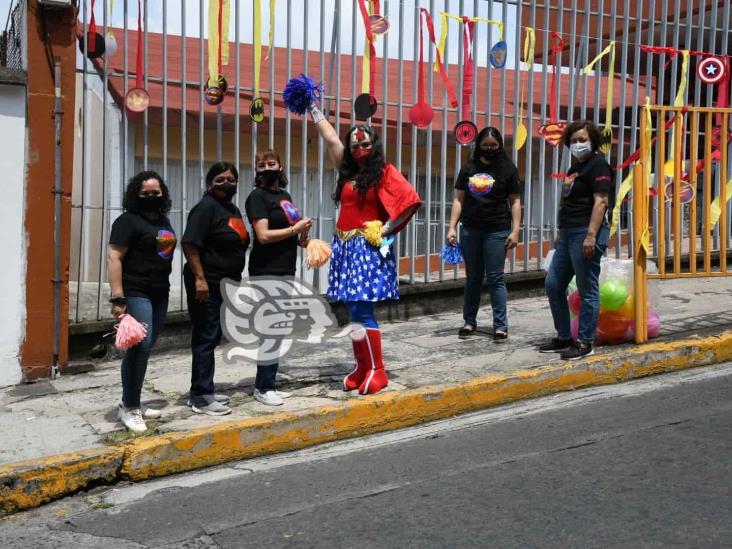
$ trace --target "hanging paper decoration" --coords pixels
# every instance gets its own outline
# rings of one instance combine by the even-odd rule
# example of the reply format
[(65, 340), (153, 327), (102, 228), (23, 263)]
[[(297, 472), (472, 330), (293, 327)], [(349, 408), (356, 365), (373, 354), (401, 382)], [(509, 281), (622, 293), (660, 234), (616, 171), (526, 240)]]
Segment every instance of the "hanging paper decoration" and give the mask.
[(471, 116), (471, 100), (473, 89), (473, 56), (474, 30), (475, 22), (466, 17), (463, 20), (463, 79), (462, 102), (462, 110), (461, 119), (454, 128), (454, 134), (456, 139), (459, 144), (464, 146), (472, 144), (477, 136), (478, 131), (476, 125), (470, 120)]
[(269, 25), (269, 41), (267, 53), (264, 60), (269, 60), (271, 52), (274, 46), (275, 15), (276, 5), (276, 0), (270, 0), (270, 6), (269, 10), (270, 14)]
[(361, 13), (366, 33), (366, 38), (362, 60), (362, 83), (361, 94), (356, 97), (354, 104), (354, 110), (356, 118), (362, 120), (366, 120), (372, 117), (377, 111), (378, 105), (374, 92), (375, 88), (376, 64), (376, 52), (374, 44), (376, 37), (372, 29), (371, 22), (371, 15), (378, 15), (380, 10), (380, 4), (379, 0), (369, 0), (374, 12), (370, 14), (366, 6), (366, 0), (358, 0)]
[(82, 34), (79, 38), (79, 47), (82, 54), (84, 54), (85, 42), (88, 42), (86, 55), (90, 59), (96, 59), (103, 56), (105, 52), (105, 38), (97, 31), (94, 11), (95, 5), (95, 0), (91, 0), (91, 11), (88, 29), (86, 35)]
[(601, 133), (601, 140), (600, 151), (606, 155), (610, 150), (612, 145), (612, 120), (613, 102), (614, 80), (614, 71), (616, 52), (616, 42), (612, 40), (605, 49), (583, 69), (584, 74), (589, 74), (592, 70), (595, 64), (610, 53), (610, 62), (608, 70), (607, 83), (605, 121), (605, 125)]
[(218, 105), (224, 100), (228, 87), (226, 80), (223, 74), (223, 66), (228, 64), (229, 54), (229, 42), (228, 37), (230, 5), (228, 0), (209, 0), (209, 21), (208, 54), (209, 76), (205, 92), (205, 100), (211, 105)]
[(253, 5), (253, 37), (254, 59), (254, 84), (252, 96), (252, 102), (249, 109), (250, 119), (255, 123), (261, 123), (265, 117), (265, 108), (263, 99), (259, 96), (260, 92), (261, 52), (262, 45), (261, 34), (261, 0), (254, 0)]
[(550, 119), (549, 123), (541, 125), (538, 129), (538, 133), (550, 145), (555, 146), (561, 143), (564, 129), (566, 125), (558, 120), (558, 101), (556, 92), (557, 76), (559, 72), (558, 64), (560, 55), (564, 47), (564, 41), (562, 37), (559, 33), (553, 32), (554, 45), (552, 49), (553, 67), (552, 77), (550, 87)]
[[(502, 21), (488, 19), (480, 17), (468, 18), (468, 17), (441, 12), (441, 31), (438, 49), (440, 55), (444, 58), (448, 32), (448, 20), (452, 19), (462, 24), (466, 19), (475, 23), (482, 22), (498, 27), (499, 37), (499, 41), (503, 41), (504, 26)], [(438, 72), (439, 68), (436, 63), (432, 71)], [(497, 50), (504, 49), (498, 42), (494, 47), (498, 46)], [(501, 61), (499, 56), (495, 61)], [(507, 53), (507, 45), (505, 50)], [(505, 57), (504, 64), (505, 66)]]
[(144, 89), (143, 72), (143, 44), (142, 21), (142, 14), (141, 1), (138, 0), (138, 19), (137, 42), (136, 69), (136, 75), (135, 86), (127, 92), (125, 103), (128, 110), (133, 113), (140, 113), (145, 111), (148, 107), (150, 98), (148, 92)]
[(422, 7), (420, 11), (419, 46), (418, 85), (418, 98), (416, 104), (412, 106), (409, 112), (409, 118), (412, 123), (419, 128), (423, 129), (429, 126), (433, 119), (434, 115), (432, 107), (425, 102), (424, 77), (423, 42), (424, 38), (423, 35), (424, 21), (423, 16), (429, 16), (428, 12)]
[[(528, 136), (528, 132), (524, 122), (524, 92), (525, 88), (522, 79), (520, 91), (519, 116), (519, 121), (514, 142), (514, 147), (516, 151), (520, 150), (524, 145)], [(523, 53), (523, 61), (526, 67), (527, 71), (531, 69), (533, 63), (535, 44), (535, 30), (531, 27), (525, 27), (526, 34), (524, 42)]]
[(725, 76), (725, 63), (718, 57), (707, 57), (699, 62), (697, 66), (697, 75), (702, 82), (708, 85), (714, 85), (720, 83)]

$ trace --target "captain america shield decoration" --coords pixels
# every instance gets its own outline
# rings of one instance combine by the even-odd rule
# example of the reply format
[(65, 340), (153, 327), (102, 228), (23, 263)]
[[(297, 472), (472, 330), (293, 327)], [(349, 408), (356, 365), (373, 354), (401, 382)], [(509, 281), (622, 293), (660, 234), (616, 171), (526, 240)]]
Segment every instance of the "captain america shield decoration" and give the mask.
[(697, 74), (700, 80), (704, 83), (710, 85), (719, 84), (725, 76), (725, 64), (719, 57), (707, 57), (699, 62), (697, 68)]

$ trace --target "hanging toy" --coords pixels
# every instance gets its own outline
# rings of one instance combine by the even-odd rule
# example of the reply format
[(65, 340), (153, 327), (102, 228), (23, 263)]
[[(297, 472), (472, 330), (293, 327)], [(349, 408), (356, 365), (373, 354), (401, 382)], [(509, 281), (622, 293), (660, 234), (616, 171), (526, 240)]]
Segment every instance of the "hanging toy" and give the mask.
[(505, 67), (507, 59), (508, 49), (507, 43), (502, 39), (494, 44), (490, 51), (489, 56), (489, 61), (494, 68), (501, 69)]
[(143, 47), (142, 24), (142, 12), (140, 0), (138, 0), (138, 18), (137, 41), (136, 64), (136, 71), (135, 86), (128, 91), (125, 98), (125, 104), (129, 113), (143, 113), (148, 107), (150, 99), (148, 92), (144, 89), (143, 70)]
[(697, 68), (697, 75), (704, 84), (713, 85), (720, 83), (726, 77), (725, 63), (719, 57), (711, 56), (705, 58), (698, 63)]
[(476, 139), (478, 132), (477, 126), (470, 120), (471, 116), (471, 100), (473, 88), (473, 54), (474, 32), (475, 22), (467, 17), (463, 17), (463, 64), (464, 68), (463, 79), (462, 102), (462, 120), (455, 125), (453, 132), (457, 142), (464, 146), (472, 144)]
[(283, 92), (283, 99), (288, 110), (299, 115), (304, 115), (311, 104), (320, 101), (323, 90), (322, 84), (316, 82), (310, 77), (304, 74), (302, 74), (297, 77), (290, 79), (286, 85)]
[(458, 265), (463, 262), (463, 258), (462, 251), (460, 244), (456, 242), (455, 244), (446, 243), (443, 247), (441, 253), (441, 257), (444, 264), (449, 265)]
[(423, 48), (423, 29), (424, 25), (422, 16), (429, 17), (429, 13), (423, 8), (420, 9), (420, 24), (419, 35), (420, 39), (419, 50), (418, 81), (418, 101), (409, 109), (409, 119), (416, 127), (422, 129), (427, 128), (432, 121), (434, 116), (433, 108), (425, 102), (424, 75)]
[(306, 256), (305, 263), (308, 268), (319, 268), (326, 264), (332, 254), (331, 246), (325, 241), (317, 239), (310, 239), (306, 248)]
[(219, 75), (213, 86), (210, 79), (204, 92), (206, 102), (211, 105), (218, 105), (223, 102), (229, 85), (223, 75)]
[(554, 44), (552, 51), (553, 63), (553, 69), (550, 90), (550, 119), (549, 123), (541, 125), (538, 129), (538, 134), (550, 145), (555, 146), (561, 143), (564, 130), (566, 126), (564, 123), (558, 121), (558, 109), (556, 89), (557, 79), (557, 75), (559, 71), (558, 63), (559, 57), (564, 47), (564, 43), (562, 35), (553, 32)]
[[(522, 78), (520, 87), (519, 120), (514, 141), (514, 149), (517, 151), (523, 147), (528, 137), (528, 131), (524, 122), (525, 117), (524, 112), (524, 99), (525, 87)], [(533, 64), (535, 42), (535, 30), (531, 27), (526, 27), (523, 51), (524, 58), (523, 61), (528, 72)]]
[(119, 322), (115, 327), (116, 332), (115, 345), (116, 349), (124, 351), (134, 347), (144, 340), (147, 334), (147, 325), (138, 321), (132, 316), (128, 314), (124, 314), (119, 317)]
[(228, 88), (228, 84), (223, 74), (223, 66), (229, 63), (229, 44), (228, 37), (230, 4), (228, 0), (209, 0), (209, 23), (208, 54), (209, 76), (204, 93), (204, 97), (207, 103), (214, 106), (221, 104), (225, 98)]
[(79, 36), (79, 47), (82, 54), (84, 54), (85, 42), (88, 42), (86, 54), (89, 59), (96, 59), (104, 56), (106, 44), (103, 36), (95, 30), (97, 30), (94, 12), (95, 0), (91, 0), (91, 11), (89, 24), (87, 33)]

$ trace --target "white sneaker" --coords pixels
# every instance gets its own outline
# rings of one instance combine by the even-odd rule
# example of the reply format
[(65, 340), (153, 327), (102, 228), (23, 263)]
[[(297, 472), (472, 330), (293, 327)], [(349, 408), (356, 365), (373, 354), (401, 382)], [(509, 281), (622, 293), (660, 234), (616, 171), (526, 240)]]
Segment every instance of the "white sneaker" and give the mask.
[(279, 406), (284, 404), (283, 399), (273, 390), (267, 391), (263, 393), (256, 389), (254, 391), (254, 398), (259, 402), (266, 405), (273, 406)]
[(120, 405), (118, 408), (118, 418), (128, 430), (138, 433), (142, 433), (148, 429), (143, 419), (142, 413), (140, 409), (125, 410), (124, 406)]
[(162, 412), (160, 409), (150, 408), (146, 406), (142, 405), (141, 407), (142, 413), (143, 418), (148, 419), (158, 419), (162, 417)]
[(286, 399), (292, 396), (293, 395), (289, 392), (282, 391), (276, 390), (275, 392), (277, 396), (281, 398), (282, 399)]

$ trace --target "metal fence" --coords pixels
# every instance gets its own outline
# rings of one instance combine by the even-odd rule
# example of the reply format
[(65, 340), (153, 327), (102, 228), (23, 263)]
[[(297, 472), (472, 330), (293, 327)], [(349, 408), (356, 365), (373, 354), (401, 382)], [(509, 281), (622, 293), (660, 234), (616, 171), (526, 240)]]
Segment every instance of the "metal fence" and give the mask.
[[(328, 241), (335, 225), (336, 211), (330, 196), (335, 175), (323, 146), (310, 122), (282, 109), (282, 88), (287, 79), (304, 71), (325, 83), (329, 119), (343, 131), (354, 119), (351, 104), (359, 91), (365, 33), (356, 1), (298, 0), (276, 2), (274, 53), (262, 63), (261, 91), (270, 116), (263, 124), (253, 124), (247, 116), (254, 91), (252, 40), (254, 35), (253, 0), (231, 0), (231, 58), (225, 70), (230, 90), (223, 105), (214, 108), (204, 103), (208, 1), (192, 0), (142, 2), (144, 37), (144, 82), (151, 95), (151, 106), (141, 118), (131, 118), (121, 106), (125, 93), (134, 85), (137, 2), (125, 0), (114, 3), (96, 2), (97, 24), (106, 36), (113, 31), (118, 51), (92, 62), (78, 53), (77, 124), (74, 170), (70, 320), (77, 322), (107, 317), (105, 250), (111, 224), (120, 213), (124, 184), (138, 169), (157, 169), (174, 194), (171, 220), (178, 235), (183, 233), (187, 213), (201, 196), (203, 176), (209, 164), (220, 158), (234, 162), (241, 171), (239, 202), (242, 206), (253, 179), (252, 161), (257, 149), (275, 147), (282, 154), (292, 194), (306, 215), (315, 218), (314, 233)], [(471, 96), (471, 117), (478, 126), (494, 125), (502, 132), (523, 180), (522, 246), (507, 258), (508, 272), (542, 269), (543, 256), (557, 233), (558, 184), (570, 161), (567, 149), (549, 145), (536, 132), (549, 119), (551, 95), (557, 95), (560, 120), (590, 118), (600, 125), (605, 121), (608, 59), (587, 73), (581, 70), (613, 40), (617, 43), (612, 108), (613, 147), (607, 156), (612, 166), (619, 166), (639, 147), (638, 108), (648, 94), (656, 104), (670, 104), (680, 83), (682, 56), (641, 51), (641, 44), (727, 54), (731, 3), (721, 0), (586, 0), (554, 0), (550, 2), (463, 0), (381, 1), (381, 12), (389, 18), (390, 31), (376, 42), (378, 69), (375, 94), (381, 105), (371, 122), (384, 137), (387, 157), (414, 183), (425, 205), (398, 239), (400, 283), (417, 284), (460, 277), (462, 271), (442, 266), (438, 256), (447, 231), (454, 179), (470, 150), (457, 144), (451, 132), (461, 110), (451, 108), (438, 73), (425, 70), (427, 102), (435, 108), (435, 121), (426, 131), (409, 124), (408, 109), (416, 102), (419, 8), (427, 8), (441, 34), (441, 12), (501, 21), (509, 51), (504, 69), (490, 67), (487, 52), (500, 39), (496, 25), (475, 26), (476, 93)], [(463, 48), (459, 26), (451, 21), (444, 55), (450, 80), (459, 91), (463, 73)], [(692, 56), (684, 102), (707, 107), (718, 101), (718, 88), (703, 85), (695, 78), (697, 58)], [(632, 225), (628, 205), (623, 203), (618, 241), (611, 252), (619, 257), (632, 253)], [(184, 309), (181, 251), (175, 253), (170, 309)], [(536, 30), (536, 56), (527, 63), (520, 63), (527, 26)], [(520, 152), (514, 149), (522, 98), (529, 138)], [(552, 80), (553, 32), (564, 38), (557, 78)], [(299, 275), (324, 289), (327, 272), (299, 270)], [(265, 50), (271, 2), (261, 2)], [(90, 20), (90, 2), (79, 2), (80, 29)], [(425, 62), (435, 62), (435, 48), (425, 39)], [(619, 189), (628, 169), (615, 171), (615, 186)], [(712, 189), (719, 193), (719, 171), (715, 166)]]

